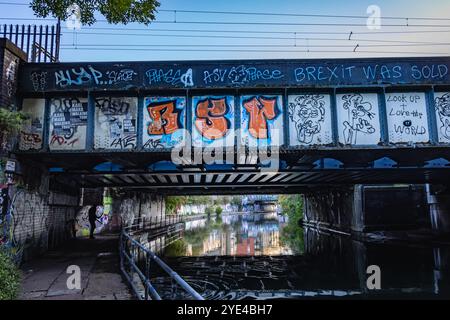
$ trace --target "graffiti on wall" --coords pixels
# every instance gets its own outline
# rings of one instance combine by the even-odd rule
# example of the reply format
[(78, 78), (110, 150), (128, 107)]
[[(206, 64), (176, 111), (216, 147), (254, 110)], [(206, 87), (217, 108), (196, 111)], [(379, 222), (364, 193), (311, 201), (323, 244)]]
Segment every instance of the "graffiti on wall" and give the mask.
[[(2, 216), (2, 231), (1, 244), (6, 248), (8, 248), (9, 252), (16, 262), (20, 264), (24, 251), (28, 248), (32, 248), (38, 250), (45, 250), (48, 246), (49, 221), (44, 198), (35, 192), (28, 192), (22, 189), (18, 189), (14, 194), (9, 202), (11, 203)], [(3, 201), (9, 199), (8, 190), (4, 188), (2, 194)]]
[(387, 123), (388, 123), (389, 141), (393, 143), (408, 143), (412, 142), (417, 143), (429, 141), (428, 125), (428, 121), (426, 109), (426, 101), (424, 92), (410, 92), (406, 93), (387, 93), (386, 96)]
[(322, 94), (307, 94), (303, 95), (292, 95), (288, 96), (289, 127), (290, 131), (289, 141), (291, 146), (304, 145), (328, 144), (333, 142), (332, 137), (330, 99), (330, 95)]
[(42, 148), (43, 140), (44, 121), (45, 103), (45, 99), (24, 99), (22, 105), (22, 111), (29, 116), (29, 117), (22, 126), (20, 133), (19, 148), (21, 150), (38, 150)]
[(184, 131), (186, 120), (186, 97), (146, 97), (144, 101), (143, 132), (143, 145), (144, 149), (169, 148), (184, 141)]
[(137, 132), (136, 127), (137, 123), (136, 119), (137, 109), (137, 98), (119, 97), (95, 97), (95, 130), (94, 149), (132, 149), (136, 147), (137, 137)]
[(194, 146), (208, 146), (212, 147), (221, 146), (234, 146), (234, 96), (194, 96), (192, 99), (193, 112), (192, 123), (192, 137)]
[(254, 67), (252, 66), (238, 65), (240, 66), (233, 66), (229, 68), (215, 68), (211, 70), (204, 70), (203, 74), (204, 76), (202, 81), (206, 84), (212, 84), (229, 83), (236, 86), (244, 85), (252, 82), (283, 79), (284, 75), (282, 71), (278, 69)]
[[(88, 212), (91, 206), (85, 206), (80, 209), (76, 215), (76, 236), (89, 236), (90, 232), (90, 227), (89, 214)], [(96, 219), (95, 225), (96, 227), (94, 233), (97, 234), (103, 231), (106, 227), (108, 225), (110, 213), (109, 207), (107, 208), (104, 206), (97, 206), (96, 211), (97, 221)]]
[(253, 95), (251, 96), (241, 96), (240, 100), (241, 110), (241, 143), (250, 146), (259, 146), (266, 145), (279, 146), (283, 144), (283, 136), (282, 99), (280, 95), (271, 96), (261, 95)]
[(18, 66), (18, 59), (12, 59), (8, 65), (5, 71), (5, 77), (6, 83), (7, 95), (8, 97), (12, 97), (16, 90), (16, 82)]
[[(55, 82), (55, 86), (61, 88), (76, 87), (88, 85), (112, 85), (127, 84), (132, 82), (137, 74), (137, 72), (130, 68), (113, 68), (110, 70), (101, 71), (91, 65), (83, 66), (76, 68), (71, 68), (54, 71)], [(34, 89), (36, 87), (32, 78)]]
[(438, 136), (439, 142), (450, 142), (450, 92), (440, 92), (435, 94), (435, 104), (436, 118), (438, 122)]
[(168, 85), (178, 86), (182, 84), (185, 87), (191, 87), (194, 85), (192, 68), (188, 68), (185, 72), (184, 70), (173, 68), (164, 69), (166, 68), (153, 68), (155, 69), (150, 69), (145, 72), (146, 79), (149, 85), (165, 85), (170, 84)]
[(50, 102), (50, 127), (49, 146), (51, 150), (81, 150), (86, 148), (86, 142), (88, 107), (87, 99), (74, 97), (64, 97), (60, 98), (53, 98)]
[(345, 144), (359, 144), (363, 145), (378, 144), (381, 138), (378, 108), (378, 99), (377, 94), (372, 94), (353, 93), (349, 94), (341, 94), (337, 95), (337, 107), (339, 142)]
[(44, 71), (40, 72), (35, 72), (37, 71), (30, 73), (30, 80), (31, 80), (34, 91), (44, 91), (47, 86), (47, 72)]

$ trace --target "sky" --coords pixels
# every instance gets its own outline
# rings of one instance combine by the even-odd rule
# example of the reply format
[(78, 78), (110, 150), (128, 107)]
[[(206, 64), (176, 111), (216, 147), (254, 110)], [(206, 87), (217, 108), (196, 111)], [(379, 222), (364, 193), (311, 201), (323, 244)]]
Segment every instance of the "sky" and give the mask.
[[(122, 25), (109, 25), (103, 21), (90, 26), (84, 26), (76, 32), (67, 28), (62, 22), (61, 61), (130, 61), (191, 60), (320, 58), (414, 56), (448, 55), (450, 47), (450, 0), (370, 0), (319, 0), (238, 0), (216, 1), (160, 0), (161, 5), (155, 21), (149, 26), (136, 24)], [(26, 0), (0, 1), (0, 24), (53, 24), (52, 20), (10, 20), (19, 18), (31, 19), (35, 18), (31, 9), (26, 4)], [(366, 24), (368, 16), (367, 8), (375, 4), (381, 12), (380, 29), (369, 29)], [(301, 15), (332, 15), (325, 17), (299, 16)], [(202, 13), (198, 11), (220, 11), (221, 13)], [(433, 18), (442, 20), (418, 19), (413, 18)], [(181, 12), (184, 10), (197, 11), (192, 13)], [(236, 12), (240, 14), (227, 14), (223, 12)], [(358, 16), (361, 18), (351, 18), (347, 16)]]

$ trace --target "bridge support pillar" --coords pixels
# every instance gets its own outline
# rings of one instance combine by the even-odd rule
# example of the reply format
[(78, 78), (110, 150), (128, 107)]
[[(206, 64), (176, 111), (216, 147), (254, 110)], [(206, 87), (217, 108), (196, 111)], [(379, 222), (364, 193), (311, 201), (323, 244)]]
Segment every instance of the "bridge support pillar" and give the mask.
[(411, 229), (424, 226), (429, 226), (429, 220), (427, 216), (427, 210), (424, 187), (419, 185), (356, 185), (347, 188), (323, 190), (305, 195), (305, 208), (304, 215), (306, 224), (320, 228), (349, 233), (362, 234), (368, 232), (380, 230)]
[(304, 195), (304, 220), (307, 225), (314, 226), (318, 228), (338, 230), (346, 232), (350, 231), (353, 207), (353, 190), (350, 188), (330, 189), (313, 192)]
[(450, 233), (450, 195), (449, 188), (444, 186), (428, 185), (430, 184), (426, 185), (427, 196), (427, 200), (429, 207), (430, 218), (431, 222), (431, 226), (434, 233), (439, 234), (446, 234)]
[(165, 215), (165, 201), (164, 196), (158, 194), (128, 191), (121, 192), (117, 193), (112, 196), (113, 228), (122, 225), (130, 225), (137, 219), (145, 218), (162, 219)]

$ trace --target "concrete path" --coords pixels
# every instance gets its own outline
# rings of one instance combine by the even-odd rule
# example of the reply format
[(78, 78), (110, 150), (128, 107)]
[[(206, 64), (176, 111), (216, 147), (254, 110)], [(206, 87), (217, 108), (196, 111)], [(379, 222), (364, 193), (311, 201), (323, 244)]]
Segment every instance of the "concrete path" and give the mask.
[[(49, 252), (43, 256), (26, 263), (22, 267), (23, 278), (21, 291), (19, 299), (27, 300), (31, 299), (76, 300), (127, 300), (132, 299), (131, 293), (122, 278), (119, 269), (118, 242), (118, 235), (110, 234), (106, 235), (97, 235), (95, 240), (82, 238), (70, 241), (61, 249)], [(81, 273), (81, 289), (67, 289), (67, 279), (72, 275), (66, 272), (69, 265), (76, 265), (80, 267)]]

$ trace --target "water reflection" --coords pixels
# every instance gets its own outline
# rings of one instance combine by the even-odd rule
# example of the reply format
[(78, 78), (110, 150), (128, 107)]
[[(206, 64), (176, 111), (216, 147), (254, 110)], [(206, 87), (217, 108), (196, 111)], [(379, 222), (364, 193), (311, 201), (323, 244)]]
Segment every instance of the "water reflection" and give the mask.
[[(315, 297), (319, 296), (395, 298), (401, 297), (450, 298), (449, 264), (450, 260), (450, 251), (448, 246), (414, 246), (359, 242), (348, 237), (319, 232), (313, 229), (297, 227), (294, 221), (290, 223), (275, 213), (259, 215), (223, 215), (221, 219), (202, 219), (196, 222), (186, 223), (182, 240), (183, 245), (178, 245), (178, 252), (168, 252), (171, 246), (167, 248), (165, 258), (171, 267), (182, 276), (207, 299), (253, 299)], [(368, 265), (378, 265), (381, 270), (381, 290), (368, 290), (367, 285), (367, 269)], [(154, 278), (162, 284), (166, 280)]]
[[(267, 212), (269, 213), (251, 214), (225, 214), (219, 217), (206, 218), (186, 222), (183, 240), (186, 245), (186, 252), (175, 255), (192, 256), (235, 256), (282, 255), (292, 254), (292, 250), (280, 241), (280, 234), (285, 224), (285, 220), (282, 216), (280, 219), (276, 212)], [(174, 255), (170, 247), (165, 251), (166, 255)]]

